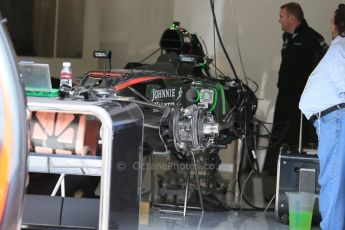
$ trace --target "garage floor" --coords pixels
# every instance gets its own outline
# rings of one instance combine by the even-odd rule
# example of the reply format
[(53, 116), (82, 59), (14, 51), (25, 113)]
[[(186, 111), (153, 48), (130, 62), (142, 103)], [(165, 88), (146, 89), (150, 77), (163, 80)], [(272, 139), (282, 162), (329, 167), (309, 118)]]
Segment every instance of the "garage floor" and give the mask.
[[(217, 229), (232, 230), (289, 230), (289, 226), (282, 223), (277, 220), (273, 211), (274, 207), (274, 201), (271, 205), (269, 211), (265, 213), (262, 211), (249, 211), (250, 206), (246, 206), (244, 202), (240, 204), (246, 210), (234, 210), (227, 212), (205, 212), (201, 215), (201, 211), (188, 211), (187, 215), (184, 219), (182, 214), (161, 212), (156, 206), (150, 214), (151, 215), (141, 215), (140, 222), (140, 230), (172, 230), (176, 229), (199, 230)], [(266, 207), (268, 201), (265, 201), (264, 194), (274, 194), (275, 190), (275, 176), (265, 175), (261, 175), (257, 176), (252, 176), (248, 182), (246, 196), (252, 203), (259, 207)], [(227, 196), (225, 201), (233, 207), (231, 202), (233, 199), (230, 192)], [(319, 230), (319, 226), (313, 226), (311, 230)]]
[[(214, 229), (225, 230), (288, 230), (289, 227), (277, 221), (273, 212), (268, 212), (265, 214), (264, 212), (246, 211), (232, 211), (225, 213), (205, 212), (202, 216), (201, 212), (190, 212), (184, 219), (182, 215), (176, 214), (172, 214), (162, 213), (154, 210), (146, 220), (141, 220), (147, 223), (139, 225), (141, 230), (175, 230), (173, 229), (202, 230)], [(311, 230), (316, 230), (321, 229), (315, 225)]]

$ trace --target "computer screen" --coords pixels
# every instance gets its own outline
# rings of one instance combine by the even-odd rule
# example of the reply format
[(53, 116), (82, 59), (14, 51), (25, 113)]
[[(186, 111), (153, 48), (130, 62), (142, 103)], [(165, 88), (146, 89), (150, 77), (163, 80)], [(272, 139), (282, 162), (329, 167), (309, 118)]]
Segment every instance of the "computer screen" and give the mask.
[(51, 92), (52, 90), (49, 65), (47, 64), (37, 63), (19, 62), (18, 64), (20, 73), (22, 76), (24, 80), (25, 88), (26, 91), (34, 91)]

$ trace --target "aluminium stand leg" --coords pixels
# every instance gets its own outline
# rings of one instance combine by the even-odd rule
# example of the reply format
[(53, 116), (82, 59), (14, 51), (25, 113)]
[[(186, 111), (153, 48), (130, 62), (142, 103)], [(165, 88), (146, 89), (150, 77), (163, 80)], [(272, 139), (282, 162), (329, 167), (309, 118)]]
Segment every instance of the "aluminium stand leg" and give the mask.
[(200, 202), (200, 206), (203, 213), (204, 212), (204, 208), (202, 196), (200, 182), (198, 171), (195, 158), (193, 151), (191, 151), (192, 156), (193, 160), (194, 169), (195, 171), (195, 176), (197, 185), (198, 193)]
[(65, 197), (65, 181), (64, 183), (65, 174), (61, 174), (55, 186), (51, 195), (51, 196), (55, 196), (60, 186), (61, 186), (61, 197)]
[(197, 186), (198, 194), (200, 202), (200, 207), (194, 207), (188, 206), (188, 195), (190, 183), (190, 169), (187, 170), (187, 178), (185, 191), (184, 204), (183, 206), (170, 205), (162, 204), (157, 204), (157, 206), (159, 206), (183, 208), (183, 211), (179, 211), (163, 209), (160, 209), (160, 213), (161, 212), (180, 213), (181, 214), (185, 217), (187, 213), (187, 209), (190, 209), (201, 210), (203, 214), (204, 210), (204, 208), (201, 190), (200, 181), (198, 171), (194, 154), (191, 150), (190, 152), (191, 153), (193, 160), (193, 164), (196, 182)]
[(154, 164), (154, 155), (153, 150), (150, 157), (150, 165), (151, 187), (151, 205), (150, 203), (151, 209), (154, 205), (154, 201), (155, 185)]
[(233, 178), (235, 182), (234, 185), (234, 203), (236, 207), (240, 207), (241, 203), (240, 190), (238, 182), (238, 176), (240, 172), (240, 166), (241, 158), (243, 153), (242, 152), (243, 144), (241, 140), (239, 138), (236, 143), (237, 143), (237, 154), (234, 155), (234, 167), (235, 165), (234, 172), (234, 178)]
[(301, 111), (300, 119), (300, 123), (299, 136), (299, 148), (298, 150), (300, 155), (302, 152), (302, 139), (303, 123), (303, 115)]
[(189, 190), (190, 174), (190, 170), (188, 170), (187, 179), (185, 193), (184, 205), (183, 214), (184, 218), (186, 216), (187, 208), (188, 194)]

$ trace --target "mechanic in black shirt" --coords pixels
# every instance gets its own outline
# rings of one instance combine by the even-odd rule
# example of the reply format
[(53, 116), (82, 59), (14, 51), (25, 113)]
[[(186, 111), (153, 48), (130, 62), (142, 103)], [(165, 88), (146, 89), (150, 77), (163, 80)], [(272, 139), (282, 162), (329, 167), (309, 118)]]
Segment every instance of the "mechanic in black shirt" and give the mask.
[[(278, 94), (276, 103), (270, 142), (267, 152), (264, 167), (264, 171), (274, 174), (276, 173), (278, 156), (281, 146), (283, 146), (290, 150), (298, 150), (299, 134), (300, 118), (301, 114), (298, 108), (298, 104), (309, 75), (327, 50), (328, 46), (321, 35), (309, 26), (304, 18), (303, 10), (298, 3), (291, 2), (280, 6), (280, 17), (279, 21), (282, 27), (283, 33), (282, 61), (280, 66), (278, 84)], [(313, 126), (303, 117), (303, 132), (302, 139), (304, 145), (311, 142), (316, 142), (316, 136)]]

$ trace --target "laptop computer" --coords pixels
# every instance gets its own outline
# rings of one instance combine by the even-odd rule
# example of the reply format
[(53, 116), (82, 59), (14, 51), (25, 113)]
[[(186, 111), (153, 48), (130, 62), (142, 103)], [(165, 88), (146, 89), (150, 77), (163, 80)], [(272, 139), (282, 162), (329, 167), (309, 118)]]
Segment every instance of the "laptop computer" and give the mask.
[(28, 62), (19, 62), (18, 67), (24, 81), (25, 91), (27, 96), (50, 97), (58, 97), (58, 89), (53, 89), (51, 81), (49, 65), (40, 63)]
[(20, 73), (21, 74), (24, 81), (25, 89), (25, 91), (31, 91), (48, 92), (52, 92), (52, 86), (51, 82), (49, 65), (47, 64), (28, 62), (19, 62), (18, 65)]

